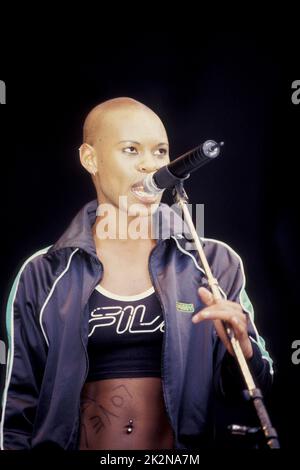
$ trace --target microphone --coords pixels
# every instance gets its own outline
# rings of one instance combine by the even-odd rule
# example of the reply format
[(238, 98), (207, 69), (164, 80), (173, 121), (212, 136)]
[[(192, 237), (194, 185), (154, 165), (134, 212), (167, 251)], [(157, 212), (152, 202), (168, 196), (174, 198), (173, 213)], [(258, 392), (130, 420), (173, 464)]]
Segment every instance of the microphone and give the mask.
[(196, 170), (205, 164), (211, 161), (219, 155), (224, 142), (218, 143), (212, 140), (207, 140), (207, 141), (172, 161), (155, 172), (148, 174), (143, 181), (143, 188), (145, 192), (153, 194), (158, 194), (162, 192), (166, 189), (174, 186), (181, 181), (187, 179), (190, 175), (190, 173)]

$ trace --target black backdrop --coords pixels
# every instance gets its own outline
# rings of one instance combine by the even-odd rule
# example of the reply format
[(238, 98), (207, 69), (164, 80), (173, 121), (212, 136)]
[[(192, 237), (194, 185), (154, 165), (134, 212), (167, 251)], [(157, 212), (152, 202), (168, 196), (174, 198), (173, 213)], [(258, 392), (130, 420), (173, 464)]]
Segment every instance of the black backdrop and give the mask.
[[(228, 242), (243, 257), (247, 278), (247, 290), (256, 310), (256, 323), (275, 362), (276, 376), (272, 395), (268, 402), (268, 408), (284, 447), (292, 449), (298, 442), (300, 367), (291, 363), (291, 342), (300, 338), (298, 284), (299, 240), (297, 201), (300, 105), (293, 105), (291, 83), (300, 78), (297, 74), (297, 55), (295, 38), (236, 33), (218, 33), (213, 38), (203, 35), (183, 39), (169, 34), (149, 32), (124, 39), (117, 44), (101, 41), (91, 55), (74, 49), (46, 48), (42, 53), (36, 48), (18, 49), (10, 62), (3, 60), (0, 72), (0, 79), (5, 80), (7, 89), (7, 105), (0, 106), (1, 126), (2, 255), (1, 272), (1, 301), (3, 305), (14, 276), (23, 261), (33, 252), (54, 242), (83, 204), (95, 197), (90, 180), (80, 167), (77, 150), (81, 141), (81, 126), (86, 113), (99, 102), (117, 96), (130, 96), (145, 103), (160, 115), (168, 130), (172, 158), (209, 138), (225, 141), (223, 157), (194, 174), (186, 185), (191, 203), (205, 203), (205, 236)], [(0, 339), (5, 340), (3, 316)]]

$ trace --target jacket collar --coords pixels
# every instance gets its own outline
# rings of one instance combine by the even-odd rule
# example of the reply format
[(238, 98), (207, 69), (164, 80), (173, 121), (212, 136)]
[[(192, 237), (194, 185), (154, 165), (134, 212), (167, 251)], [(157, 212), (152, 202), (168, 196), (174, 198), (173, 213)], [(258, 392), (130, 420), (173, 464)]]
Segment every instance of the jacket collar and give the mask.
[[(92, 233), (92, 226), (94, 225), (96, 218), (96, 210), (98, 206), (98, 201), (95, 199), (88, 203), (79, 211), (63, 234), (49, 250), (47, 254), (69, 247), (75, 248), (79, 248), (96, 257), (97, 257), (95, 245)], [(164, 203), (160, 203), (156, 212), (154, 213), (152, 221), (152, 230), (153, 236), (159, 240), (163, 240), (168, 239), (174, 236), (178, 238), (183, 238), (186, 228), (180, 216), (168, 205)]]

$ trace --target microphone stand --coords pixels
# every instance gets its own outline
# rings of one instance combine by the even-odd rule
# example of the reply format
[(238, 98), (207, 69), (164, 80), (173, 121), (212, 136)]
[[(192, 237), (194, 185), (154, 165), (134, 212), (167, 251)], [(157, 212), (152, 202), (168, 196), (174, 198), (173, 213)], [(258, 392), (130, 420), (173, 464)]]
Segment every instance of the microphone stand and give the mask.
[[(265, 437), (267, 446), (272, 449), (280, 448), (280, 446), (276, 430), (273, 428), (263, 401), (263, 396), (261, 391), (255, 384), (239, 342), (234, 336), (233, 332), (227, 323), (220, 320), (214, 320), (214, 324), (218, 335), (225, 345), (233, 354), (237, 361), (242, 375), (246, 385), (247, 389), (245, 394), (248, 399), (252, 401), (260, 423), (262, 431)], [(183, 186), (183, 180), (176, 179), (173, 189), (173, 194), (174, 200), (181, 208), (184, 215), (184, 219), (187, 224), (200, 257), (201, 262), (207, 277), (208, 282), (215, 301), (223, 299), (219, 289), (218, 280), (214, 278), (207, 260), (201, 243), (193, 223), (193, 221), (187, 206), (188, 198)]]

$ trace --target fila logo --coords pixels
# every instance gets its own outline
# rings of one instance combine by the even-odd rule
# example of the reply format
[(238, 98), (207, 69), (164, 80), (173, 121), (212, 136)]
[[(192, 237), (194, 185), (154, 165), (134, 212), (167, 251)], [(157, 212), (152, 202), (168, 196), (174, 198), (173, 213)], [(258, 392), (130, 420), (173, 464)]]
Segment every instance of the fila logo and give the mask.
[(161, 315), (157, 315), (152, 321), (147, 322), (145, 317), (146, 309), (145, 305), (141, 304), (136, 306), (128, 305), (124, 308), (120, 306), (99, 307), (91, 312), (91, 318), (89, 321), (89, 338), (93, 334), (96, 328), (101, 327), (114, 327), (117, 334), (132, 333), (132, 334), (139, 333), (153, 333), (158, 330), (164, 333), (164, 322)]

